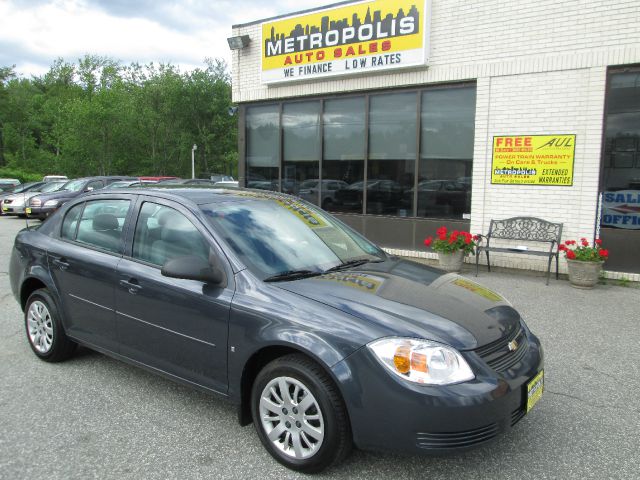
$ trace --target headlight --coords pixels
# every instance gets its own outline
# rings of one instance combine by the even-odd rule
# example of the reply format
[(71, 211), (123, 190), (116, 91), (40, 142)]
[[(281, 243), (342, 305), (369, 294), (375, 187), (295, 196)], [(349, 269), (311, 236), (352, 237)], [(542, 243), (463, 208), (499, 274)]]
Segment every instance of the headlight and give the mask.
[(49, 200), (44, 203), (44, 207), (58, 207), (60, 202), (57, 200)]
[(41, 205), (41, 200), (37, 198), (35, 198), (29, 200), (29, 205), (36, 207), (40, 207)]
[(385, 338), (368, 344), (368, 348), (373, 352), (383, 365), (396, 375), (404, 379), (415, 383), (431, 385), (445, 385), (464, 382), (475, 378), (474, 374), (464, 358), (453, 348), (433, 341), (405, 338)]

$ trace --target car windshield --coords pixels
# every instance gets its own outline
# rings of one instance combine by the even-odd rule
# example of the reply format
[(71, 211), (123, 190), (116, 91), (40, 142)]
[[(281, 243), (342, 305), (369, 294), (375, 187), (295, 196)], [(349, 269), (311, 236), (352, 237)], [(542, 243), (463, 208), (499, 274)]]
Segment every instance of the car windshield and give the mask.
[(64, 186), (66, 182), (48, 182), (38, 190), (42, 193), (47, 193), (54, 192), (59, 190)]
[(63, 186), (62, 190), (75, 192), (81, 190), (83, 187), (86, 181), (84, 180), (73, 180), (68, 182)]
[(127, 181), (118, 181), (114, 182), (109, 185), (109, 188), (124, 188), (129, 186), (137, 182)]
[(386, 256), (379, 248), (345, 226), (329, 215), (305, 202), (284, 197), (278, 198), (268, 197), (260, 198), (260, 194), (245, 192), (248, 198), (235, 202), (201, 205), (202, 209), (215, 229), (221, 234), (228, 245), (252, 271), (263, 279), (283, 273), (304, 271), (321, 272), (357, 260), (369, 260), (378, 261)]

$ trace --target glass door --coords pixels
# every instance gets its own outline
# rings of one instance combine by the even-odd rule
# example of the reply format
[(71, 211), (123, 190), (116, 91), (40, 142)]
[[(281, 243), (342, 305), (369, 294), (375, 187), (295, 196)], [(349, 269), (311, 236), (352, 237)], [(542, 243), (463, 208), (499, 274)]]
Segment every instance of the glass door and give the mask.
[(603, 206), (601, 222), (601, 237), (605, 245), (610, 251), (610, 257), (606, 265), (607, 270), (625, 272), (640, 273), (640, 81), (640, 67), (609, 72), (606, 105), (604, 148), (604, 156), (602, 164), (601, 189), (603, 193)]

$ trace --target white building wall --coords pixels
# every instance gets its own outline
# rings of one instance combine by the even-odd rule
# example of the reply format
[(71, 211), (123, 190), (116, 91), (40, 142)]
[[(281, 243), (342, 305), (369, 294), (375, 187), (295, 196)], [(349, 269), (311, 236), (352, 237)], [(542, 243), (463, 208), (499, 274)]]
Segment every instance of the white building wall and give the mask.
[[(260, 83), (261, 45), (260, 24), (233, 27), (233, 35), (250, 35), (251, 45), (234, 53), (232, 69), (234, 102), (249, 102), (293, 97), (477, 79), (477, 98), (472, 201), (471, 232), (486, 233), (491, 219), (520, 215), (535, 216), (564, 223), (563, 239), (592, 237), (595, 224), (602, 138), (607, 66), (640, 63), (640, 0), (484, 0), (477, 2), (462, 0), (432, 0), (431, 56), (428, 68), (384, 74), (357, 76), (266, 87)], [(492, 139), (493, 135), (550, 134), (576, 134), (574, 182), (573, 187), (490, 185)], [(546, 269), (546, 260), (524, 255), (494, 255), (492, 264), (519, 268)]]

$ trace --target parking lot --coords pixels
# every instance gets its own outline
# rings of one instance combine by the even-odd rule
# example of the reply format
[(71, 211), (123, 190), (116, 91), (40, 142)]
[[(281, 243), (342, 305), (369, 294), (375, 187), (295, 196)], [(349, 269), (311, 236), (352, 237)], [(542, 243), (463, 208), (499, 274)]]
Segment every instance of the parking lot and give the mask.
[[(56, 364), (41, 362), (31, 353), (24, 334), (22, 314), (9, 288), (8, 263), (14, 236), (25, 224), (24, 220), (0, 216), (0, 436), (0, 479), (75, 479), (98, 478), (103, 479), (304, 478), (274, 462), (261, 445), (252, 427), (239, 427), (233, 405), (83, 348), (68, 362)], [(592, 291), (574, 290), (566, 280), (554, 281), (547, 288), (542, 277), (520, 274), (482, 272), (478, 280), (508, 297), (541, 339), (546, 355), (544, 396), (531, 413), (510, 432), (494, 442), (467, 453), (438, 458), (407, 456), (355, 451), (346, 462), (322, 474), (321, 478), (349, 479), (400, 478), (456, 479), (501, 478), (640, 478), (640, 328), (639, 321), (640, 289), (635, 286), (603, 285)]]

